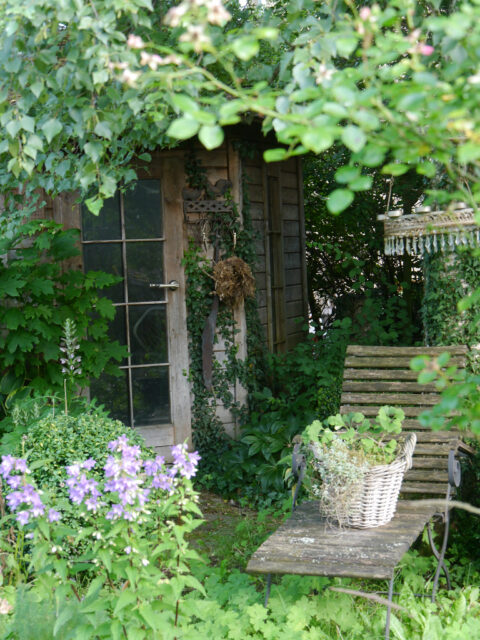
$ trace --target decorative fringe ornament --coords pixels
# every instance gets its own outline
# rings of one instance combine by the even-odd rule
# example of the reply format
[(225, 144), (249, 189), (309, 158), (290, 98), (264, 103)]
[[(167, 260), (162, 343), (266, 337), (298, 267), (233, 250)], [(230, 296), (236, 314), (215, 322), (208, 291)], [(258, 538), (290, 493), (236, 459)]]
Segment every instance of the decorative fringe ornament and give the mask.
[(384, 221), (385, 237), (384, 242), (386, 255), (421, 254), (425, 252), (429, 254), (439, 251), (454, 251), (456, 246), (476, 247), (480, 246), (480, 230), (476, 222), (474, 210), (463, 203), (458, 203), (446, 211), (436, 211), (429, 207), (417, 207), (414, 214), (404, 215), (401, 209), (389, 211), (387, 215), (379, 215), (378, 219)]

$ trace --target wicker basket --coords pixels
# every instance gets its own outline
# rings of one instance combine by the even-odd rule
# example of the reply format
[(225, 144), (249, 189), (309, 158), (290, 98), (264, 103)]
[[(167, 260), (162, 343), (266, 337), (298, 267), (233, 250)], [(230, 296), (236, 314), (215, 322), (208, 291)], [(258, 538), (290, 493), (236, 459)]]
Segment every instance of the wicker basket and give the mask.
[(412, 465), (412, 457), (416, 442), (416, 437), (415, 433), (408, 433), (396, 459), (388, 465), (380, 465), (374, 466), (367, 470), (353, 498), (348, 505), (348, 512), (338, 512), (336, 516), (338, 524), (356, 528), (370, 528), (384, 525), (393, 518), (404, 474)]

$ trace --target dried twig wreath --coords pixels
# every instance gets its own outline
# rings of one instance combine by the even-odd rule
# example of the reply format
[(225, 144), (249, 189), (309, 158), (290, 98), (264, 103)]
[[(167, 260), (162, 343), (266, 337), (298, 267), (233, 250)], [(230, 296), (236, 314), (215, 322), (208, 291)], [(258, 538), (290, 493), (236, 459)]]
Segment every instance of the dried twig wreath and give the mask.
[(234, 256), (216, 263), (213, 270), (213, 275), (215, 282), (215, 289), (216, 293), (220, 299), (234, 307), (241, 303), (243, 299), (255, 296), (255, 281), (250, 266), (242, 259), (236, 256)]

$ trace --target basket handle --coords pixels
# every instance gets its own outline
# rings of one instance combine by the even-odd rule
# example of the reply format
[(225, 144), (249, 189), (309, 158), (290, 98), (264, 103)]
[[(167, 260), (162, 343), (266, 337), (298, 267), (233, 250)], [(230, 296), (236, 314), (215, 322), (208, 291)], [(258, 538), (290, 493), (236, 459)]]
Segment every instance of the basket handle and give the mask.
[(412, 458), (414, 450), (416, 445), (417, 437), (415, 433), (411, 432), (406, 435), (405, 441), (402, 448), (402, 452), (400, 456), (402, 458), (404, 458), (406, 465), (405, 471), (408, 471), (412, 466)]

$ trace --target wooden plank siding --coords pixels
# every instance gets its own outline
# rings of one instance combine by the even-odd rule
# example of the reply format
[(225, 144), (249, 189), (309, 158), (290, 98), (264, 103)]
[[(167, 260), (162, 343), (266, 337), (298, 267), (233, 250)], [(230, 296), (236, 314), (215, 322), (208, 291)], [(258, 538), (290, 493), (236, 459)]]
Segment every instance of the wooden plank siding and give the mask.
[(256, 265), (257, 299), (260, 317), (270, 350), (280, 352), (288, 350), (305, 337), (304, 327), (308, 312), (305, 249), (305, 237), (303, 207), (303, 181), (300, 162), (294, 158), (282, 163), (263, 164), (259, 154), (244, 161), (252, 225), (257, 235), (255, 245), (257, 261)]

